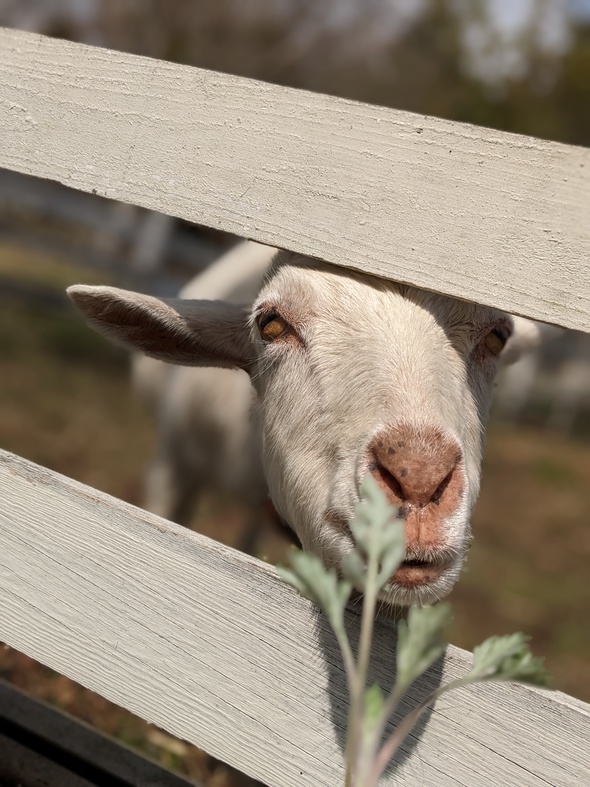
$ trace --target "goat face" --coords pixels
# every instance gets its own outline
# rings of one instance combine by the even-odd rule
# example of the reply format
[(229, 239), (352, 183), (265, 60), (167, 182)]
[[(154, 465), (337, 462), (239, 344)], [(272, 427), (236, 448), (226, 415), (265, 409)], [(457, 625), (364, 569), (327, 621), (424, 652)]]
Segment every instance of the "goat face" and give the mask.
[(469, 518), (478, 493), (485, 427), (495, 375), (504, 346), (514, 330), (513, 320), (504, 313), (447, 297), (281, 254), (252, 311), (252, 340), (257, 360), (251, 377), (259, 396), (265, 474), (275, 507), (297, 533), (304, 548), (320, 555), (326, 564), (338, 567), (352, 546), (349, 524), (363, 476), (370, 472), (405, 519), (406, 559), (389, 584), (384, 601), (394, 604), (429, 603), (448, 593), (458, 576), (470, 535)]
[(469, 517), (478, 492), (485, 427), (495, 373), (505, 349), (516, 358), (521, 331), (527, 344), (535, 344), (535, 332), (526, 321), (516, 321), (502, 312), (280, 252), (253, 307), (245, 308), (222, 302), (163, 300), (105, 287), (71, 287), (69, 293), (94, 327), (113, 338), (162, 360), (189, 365), (215, 365), (244, 368), (250, 375), (258, 396), (264, 468), (272, 500), (282, 517), (295, 530), (305, 549), (319, 554), (327, 565), (338, 567), (352, 546), (349, 524), (363, 477), (370, 472), (404, 517), (406, 528), (406, 560), (391, 579), (381, 600), (392, 605), (433, 602), (446, 594), (457, 579), (470, 536)]

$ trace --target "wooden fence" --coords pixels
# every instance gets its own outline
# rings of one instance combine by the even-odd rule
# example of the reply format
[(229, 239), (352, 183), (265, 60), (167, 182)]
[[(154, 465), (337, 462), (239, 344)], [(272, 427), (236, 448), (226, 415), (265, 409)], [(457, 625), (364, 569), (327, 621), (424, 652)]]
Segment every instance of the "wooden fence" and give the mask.
[[(205, 224), (341, 264), (565, 326), (590, 331), (590, 151), (361, 104), (9, 30), (0, 30), (0, 166)], [(343, 782), (343, 740), (347, 701), (342, 665), (331, 633), (313, 606), (279, 581), (272, 567), (5, 452), (0, 455), (0, 639), (124, 707), (274, 787), (305, 785), (335, 787)], [(383, 782), (389, 784), (481, 787), (585, 784), (590, 772), (590, 706), (565, 695), (516, 686), (478, 686), (441, 700), (411, 738)], [(427, 688), (467, 670), (470, 655), (450, 646), (444, 660), (419, 682), (406, 704), (417, 703)], [(392, 682), (392, 623), (379, 621), (374, 677)], [(348, 623), (354, 638), (358, 621), (351, 610)]]

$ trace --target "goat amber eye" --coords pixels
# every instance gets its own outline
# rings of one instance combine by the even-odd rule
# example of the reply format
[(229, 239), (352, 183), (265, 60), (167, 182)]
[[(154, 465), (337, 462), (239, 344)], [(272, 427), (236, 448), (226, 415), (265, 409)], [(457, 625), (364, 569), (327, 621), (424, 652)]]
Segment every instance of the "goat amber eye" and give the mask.
[(489, 352), (496, 356), (500, 354), (506, 343), (508, 338), (508, 334), (500, 329), (498, 328), (489, 332), (485, 338), (484, 343)]
[(269, 342), (274, 341), (287, 333), (290, 327), (286, 320), (275, 312), (271, 312), (261, 315), (258, 321), (258, 325), (262, 340)]

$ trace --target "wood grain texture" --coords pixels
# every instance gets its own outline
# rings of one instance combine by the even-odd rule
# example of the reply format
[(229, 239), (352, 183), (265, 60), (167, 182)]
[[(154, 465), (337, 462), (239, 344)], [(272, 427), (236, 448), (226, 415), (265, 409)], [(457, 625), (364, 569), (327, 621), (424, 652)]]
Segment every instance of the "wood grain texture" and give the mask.
[(0, 30), (0, 166), (59, 181), (69, 186), (167, 213), (340, 264), (568, 327), (590, 331), (590, 150), (578, 148), (363, 104), (11, 30)]
[[(335, 787), (343, 782), (342, 750), (347, 701), (341, 661), (326, 623), (313, 606), (280, 581), (272, 567), (3, 451), (0, 455), (0, 639), (137, 714), (275, 787)], [(427, 720), (407, 742), (402, 756), (383, 784), (491, 787), (498, 785), (580, 787), (590, 771), (590, 706), (565, 695), (514, 686), (482, 686), (454, 693), (440, 700)], [(413, 705), (430, 688), (469, 669), (470, 655), (450, 646), (446, 658), (420, 681), (408, 702)], [(381, 620), (376, 633), (374, 677), (385, 686), (392, 682), (393, 622)], [(353, 640), (357, 635), (357, 620), (352, 610), (347, 623)]]

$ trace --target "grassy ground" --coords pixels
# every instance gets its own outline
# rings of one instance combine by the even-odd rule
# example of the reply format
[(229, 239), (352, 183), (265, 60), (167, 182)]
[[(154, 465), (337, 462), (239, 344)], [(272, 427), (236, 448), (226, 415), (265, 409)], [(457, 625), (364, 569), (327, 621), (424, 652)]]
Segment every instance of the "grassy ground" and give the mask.
[[(518, 630), (531, 634), (534, 651), (545, 656), (558, 688), (590, 701), (590, 630), (586, 624), (590, 598), (589, 568), (590, 562), (590, 452), (588, 444), (537, 432), (491, 425), (481, 496), (474, 517), (475, 540), (464, 575), (452, 596), (455, 618), (450, 640), (469, 649), (486, 636)], [(140, 505), (142, 478), (153, 442), (151, 425), (129, 389), (127, 356), (86, 329), (73, 311), (37, 299), (33, 304), (7, 292), (2, 286), (20, 281), (18, 260), (27, 267), (27, 283), (57, 291), (65, 284), (90, 277), (39, 256), (35, 257), (0, 245), (0, 446), (133, 503)], [(0, 649), (0, 674), (32, 693), (56, 703), (168, 765), (217, 787), (251, 783), (193, 748), (174, 739), (10, 649)], [(208, 500), (195, 521), (195, 527), (232, 545), (242, 536), (244, 517), (238, 509)], [(277, 560), (285, 546), (279, 535), (266, 526), (258, 542), (257, 551)]]

